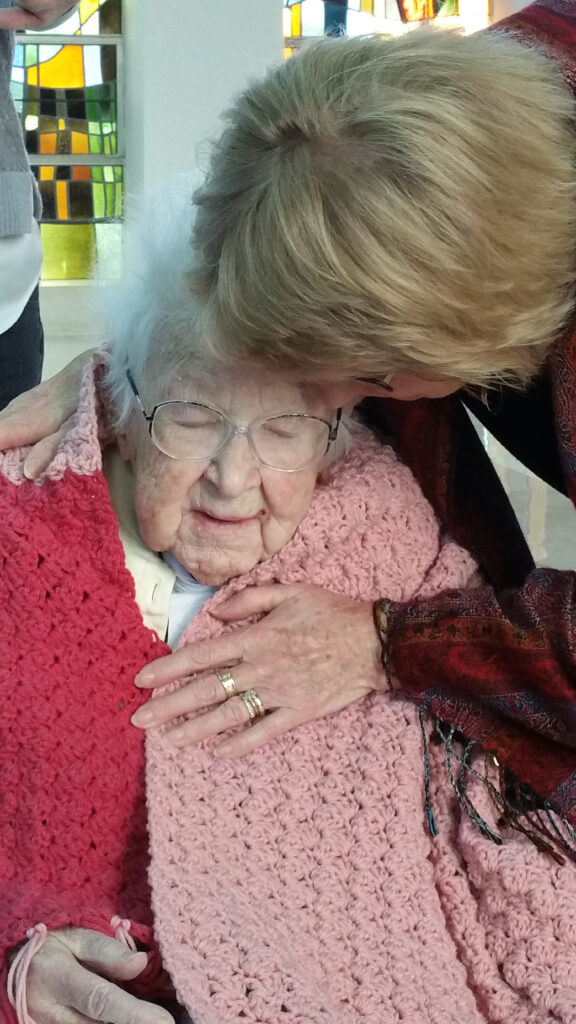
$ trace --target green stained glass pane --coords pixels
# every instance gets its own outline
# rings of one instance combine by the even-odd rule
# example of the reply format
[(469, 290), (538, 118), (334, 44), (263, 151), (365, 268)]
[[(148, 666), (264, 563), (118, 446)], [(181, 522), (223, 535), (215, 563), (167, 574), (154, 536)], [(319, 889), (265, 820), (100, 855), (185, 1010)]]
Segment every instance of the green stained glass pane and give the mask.
[(98, 183), (94, 183), (92, 187), (93, 191), (94, 212), (96, 217), (99, 219), (103, 219), (105, 217), (106, 205), (105, 188), (104, 184)]
[(102, 182), (104, 179), (103, 167), (97, 166), (92, 167), (92, 180), (95, 182)]
[(30, 45), (25, 45), (25, 63), (26, 67), (34, 65), (38, 63), (39, 51), (39, 47), (36, 45)]
[(101, 136), (90, 134), (89, 137), (89, 149), (90, 153), (96, 154), (100, 154), (103, 152), (102, 141)]

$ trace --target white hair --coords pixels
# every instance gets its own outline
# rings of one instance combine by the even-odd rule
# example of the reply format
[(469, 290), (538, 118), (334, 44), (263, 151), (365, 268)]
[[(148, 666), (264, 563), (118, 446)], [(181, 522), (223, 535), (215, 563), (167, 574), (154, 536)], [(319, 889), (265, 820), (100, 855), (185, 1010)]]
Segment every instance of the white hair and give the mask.
[(108, 287), (105, 302), (105, 322), (112, 349), (106, 380), (115, 426), (123, 426), (130, 412), (133, 396), (126, 375), (128, 368), (139, 387), (153, 372), (155, 382), (163, 383), (183, 362), (207, 354), (197, 322), (198, 302), (191, 293), (188, 282), (192, 261), (193, 190), (198, 186), (198, 173), (176, 175), (139, 203), (127, 226), (124, 250), (124, 270), (119, 283)]

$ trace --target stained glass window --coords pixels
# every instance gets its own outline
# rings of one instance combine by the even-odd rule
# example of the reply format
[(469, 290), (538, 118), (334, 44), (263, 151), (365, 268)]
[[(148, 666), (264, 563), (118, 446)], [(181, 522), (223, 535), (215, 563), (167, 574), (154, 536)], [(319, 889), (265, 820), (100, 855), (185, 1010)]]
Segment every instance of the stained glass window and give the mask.
[(124, 155), (118, 86), (122, 47), (121, 0), (81, 0), (79, 7), (62, 25), (42, 33), (24, 32), (18, 34), (12, 76), (11, 89), (24, 132), (27, 149), (43, 200), (42, 234), (45, 253), (43, 279), (89, 277), (103, 249), (109, 257), (119, 245), (123, 199)]
[(304, 38), (325, 35), (357, 35), (375, 32), (389, 32), (393, 23), (418, 21), (442, 16), (458, 14), (458, 0), (284, 0), (284, 21), (285, 55), (290, 56)]

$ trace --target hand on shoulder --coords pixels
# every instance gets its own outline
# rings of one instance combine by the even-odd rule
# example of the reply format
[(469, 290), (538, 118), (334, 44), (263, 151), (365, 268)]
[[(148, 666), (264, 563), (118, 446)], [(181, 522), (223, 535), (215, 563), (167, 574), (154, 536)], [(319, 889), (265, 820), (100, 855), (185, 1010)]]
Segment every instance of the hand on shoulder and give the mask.
[(53, 459), (60, 442), (70, 427), (78, 402), (82, 377), (88, 361), (95, 351), (88, 350), (74, 359), (56, 375), (15, 399), (0, 414), (0, 451), (22, 446), (33, 445), (24, 464), (25, 475), (30, 479), (35, 479), (42, 473)]

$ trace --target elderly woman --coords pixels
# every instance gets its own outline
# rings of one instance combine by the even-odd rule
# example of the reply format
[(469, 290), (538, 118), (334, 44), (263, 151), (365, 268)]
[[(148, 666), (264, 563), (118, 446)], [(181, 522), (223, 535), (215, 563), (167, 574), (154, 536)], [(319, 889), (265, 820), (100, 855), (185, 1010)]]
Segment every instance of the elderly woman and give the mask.
[[(576, 82), (576, 6), (573, 0), (540, 0), (494, 30), (468, 37), (417, 30), (399, 39), (330, 40), (303, 52), (249, 88), (232, 109), (204, 188), (199, 191), (195, 235), (199, 258), (191, 284), (202, 301), (204, 329), (233, 357), (248, 357), (317, 383), (331, 407), (372, 395), (370, 415), (396, 442), (444, 525), (478, 557), (489, 585), (472, 597), (464, 592), (430, 600), (399, 603), (383, 590), (373, 633), (371, 603), (362, 609), (310, 588), (267, 587), (234, 598), (220, 613), (231, 621), (258, 612), (270, 612), (262, 622), (219, 644), (195, 645), (148, 669), (149, 683), (165, 683), (195, 668), (216, 669), (240, 660), (239, 680), (266, 695), (272, 686), (280, 710), (251, 733), (228, 742), (228, 749), (243, 751), (356, 696), (356, 679), (370, 677), (379, 654), (407, 696), (497, 754), (525, 784), (513, 799), (529, 808), (535, 792), (574, 822), (576, 817), (574, 574), (537, 570), (506, 497), (467, 416), (467, 407), (527, 466), (576, 502), (576, 364), (573, 338), (576, 208), (576, 156), (573, 89)], [(47, 392), (44, 419), (35, 402), (16, 406), (4, 421), (4, 442), (32, 439), (51, 429), (73, 405), (74, 373)], [(161, 697), (147, 712), (161, 722), (169, 712)], [(206, 726), (193, 722), (181, 737), (194, 742)], [(197, 708), (201, 693), (191, 686), (186, 710)]]

